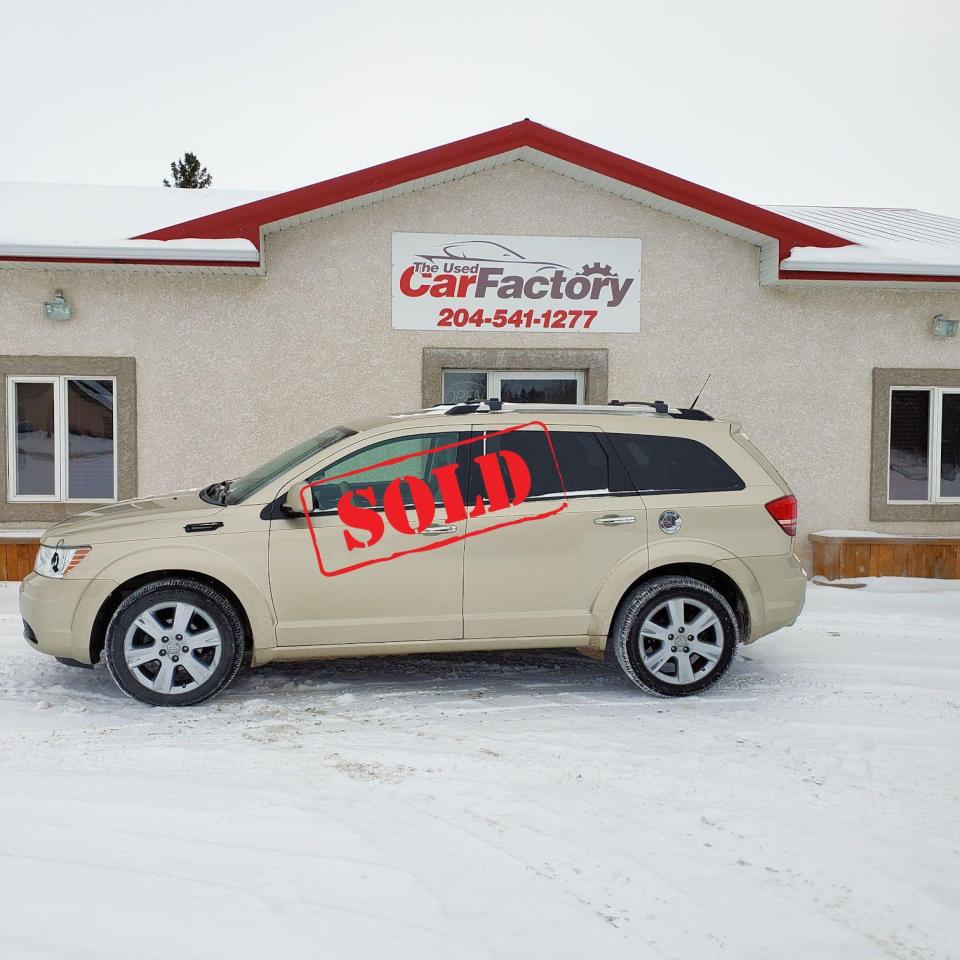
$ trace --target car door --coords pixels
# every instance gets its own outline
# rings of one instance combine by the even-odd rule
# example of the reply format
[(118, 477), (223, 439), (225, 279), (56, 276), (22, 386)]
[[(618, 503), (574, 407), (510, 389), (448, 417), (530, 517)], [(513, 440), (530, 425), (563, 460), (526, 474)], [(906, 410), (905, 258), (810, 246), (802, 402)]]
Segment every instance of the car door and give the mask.
[[(297, 480), (296, 485), (325, 481), (313, 487), (314, 508), (310, 516), (311, 531), (304, 515), (272, 518), (269, 543), (270, 585), (276, 613), (278, 645), (287, 646), (454, 640), (462, 637), (462, 610), (463, 542), (464, 522), (445, 525), (443, 506), (437, 506), (436, 520), (420, 534), (398, 533), (385, 518), (382, 505), (385, 487), (397, 477), (412, 476), (426, 481), (440, 502), (432, 476), (433, 468), (459, 460), (463, 447), (453, 446), (462, 436), (457, 430), (427, 431), (420, 429), (392, 433), (389, 437), (369, 438), (325, 465), (316, 465)], [(372, 488), (377, 505), (376, 512), (384, 521), (382, 538), (374, 545), (349, 551), (344, 535), (345, 527), (335, 508), (340, 495), (350, 488)], [(411, 503), (406, 499), (406, 514), (411, 530), (419, 525)], [(442, 543), (437, 549), (406, 551)], [(357, 471), (343, 480), (324, 480)], [(321, 572), (318, 554), (327, 573)]]
[[(496, 514), (469, 519), (464, 561), (464, 635), (466, 639), (581, 636), (587, 634), (594, 600), (609, 572), (624, 559), (645, 567), (646, 533), (644, 506), (599, 427), (558, 425), (548, 427), (556, 461), (541, 427), (530, 427), (495, 438), (484, 439), (486, 451), (509, 450), (519, 453), (530, 468), (533, 484), (527, 500)], [(555, 515), (474, 535), (506, 520), (530, 517), (564, 501), (568, 505)], [(476, 498), (478, 486), (474, 470), (471, 474), (470, 502)]]

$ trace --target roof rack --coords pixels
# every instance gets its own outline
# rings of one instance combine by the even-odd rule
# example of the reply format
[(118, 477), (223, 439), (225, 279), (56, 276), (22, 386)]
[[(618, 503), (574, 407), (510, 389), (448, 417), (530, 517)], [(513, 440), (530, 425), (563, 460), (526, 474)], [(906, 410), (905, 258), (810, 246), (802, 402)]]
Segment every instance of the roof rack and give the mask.
[(455, 404), (444, 411), (445, 415), (459, 415), (475, 413), (493, 412), (500, 411), (503, 406), (502, 402), (497, 398), (490, 398), (487, 400), (481, 400)]
[(613, 406), (644, 406), (652, 409), (657, 413), (669, 413), (668, 405), (664, 401), (658, 400), (652, 402), (648, 401), (623, 401), (614, 399), (609, 401), (608, 405)]
[(558, 413), (566, 412), (575, 413), (589, 411), (599, 412), (606, 408), (642, 407), (646, 410), (629, 411), (625, 410), (616, 412), (652, 415), (666, 415), (676, 419), (711, 421), (715, 419), (704, 411), (690, 408), (671, 408), (663, 401), (628, 401), (612, 400), (606, 405), (528, 404), (505, 403), (497, 398), (464, 402), (453, 404), (439, 404), (425, 412), (435, 412), (450, 416), (507, 411), (518, 412), (528, 408), (532, 412), (547, 410)]
[(623, 401), (614, 399), (609, 401), (608, 406), (642, 406), (652, 409), (657, 414), (667, 414), (674, 418), (679, 419), (706, 421), (711, 421), (715, 419), (704, 411), (691, 408), (678, 408), (672, 411), (666, 403), (660, 400), (651, 401)]

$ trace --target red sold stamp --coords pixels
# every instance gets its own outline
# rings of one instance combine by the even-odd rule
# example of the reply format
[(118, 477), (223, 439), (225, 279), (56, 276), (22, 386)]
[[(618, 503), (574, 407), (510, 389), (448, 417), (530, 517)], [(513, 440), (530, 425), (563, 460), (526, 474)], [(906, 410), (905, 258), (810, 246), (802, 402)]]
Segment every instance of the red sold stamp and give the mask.
[[(547, 426), (538, 420), (392, 458), (303, 485), (300, 495), (320, 572), (328, 578), (412, 554), (422, 553), (518, 524), (541, 520), (557, 515), (569, 505), (554, 447)], [(501, 448), (487, 453), (488, 444), (530, 427), (543, 434), (553, 489), (559, 489), (544, 510), (516, 515), (469, 530), (469, 521), (497, 515), (524, 505), (539, 486), (530, 465), (518, 451)], [(330, 526), (324, 525), (322, 538), (310, 513), (315, 509), (313, 488), (332, 483), (340, 485), (343, 492), (326, 516), (335, 517), (335, 537), (330, 541)], [(397, 475), (386, 484), (365, 482), (364, 474), (410, 462), (412, 473)], [(426, 479), (416, 468), (417, 459), (449, 451), (454, 461), (431, 469)], [(418, 537), (436, 523), (464, 530), (423, 544)], [(324, 553), (345, 556), (345, 562), (334, 565), (325, 562)], [(470, 505), (463, 491), (469, 489)], [(322, 539), (329, 547), (321, 549)]]

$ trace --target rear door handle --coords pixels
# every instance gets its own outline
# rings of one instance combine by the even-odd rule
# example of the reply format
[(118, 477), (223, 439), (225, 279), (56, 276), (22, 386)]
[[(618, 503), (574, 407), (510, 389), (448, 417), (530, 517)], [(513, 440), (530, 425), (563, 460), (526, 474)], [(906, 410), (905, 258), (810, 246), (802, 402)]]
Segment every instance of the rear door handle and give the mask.
[(420, 535), (427, 536), (436, 536), (453, 533), (456, 531), (457, 527), (453, 524), (439, 524), (426, 527), (424, 530), (420, 531)]
[(607, 526), (612, 526), (630, 524), (635, 523), (637, 519), (635, 515), (606, 515), (606, 516), (595, 518), (594, 523), (598, 525)]

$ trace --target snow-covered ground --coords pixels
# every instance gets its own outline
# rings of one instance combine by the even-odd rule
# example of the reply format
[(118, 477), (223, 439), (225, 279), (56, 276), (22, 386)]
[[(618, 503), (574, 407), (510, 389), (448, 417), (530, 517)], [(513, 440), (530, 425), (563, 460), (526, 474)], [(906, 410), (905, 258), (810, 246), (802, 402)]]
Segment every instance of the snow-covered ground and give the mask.
[(960, 583), (880, 579), (859, 591), (810, 586), (807, 609), (797, 626), (745, 649), (719, 689), (681, 702), (652, 698), (626, 685), (612, 669), (571, 653), (467, 655), (276, 665), (242, 675), (221, 699), (181, 712), (146, 708), (122, 697), (104, 672), (70, 669), (30, 650), (20, 636), (14, 584), (0, 585), (0, 957), (95, 958), (345, 957), (350, 958), (683, 958), (947, 958), (960, 954)]

